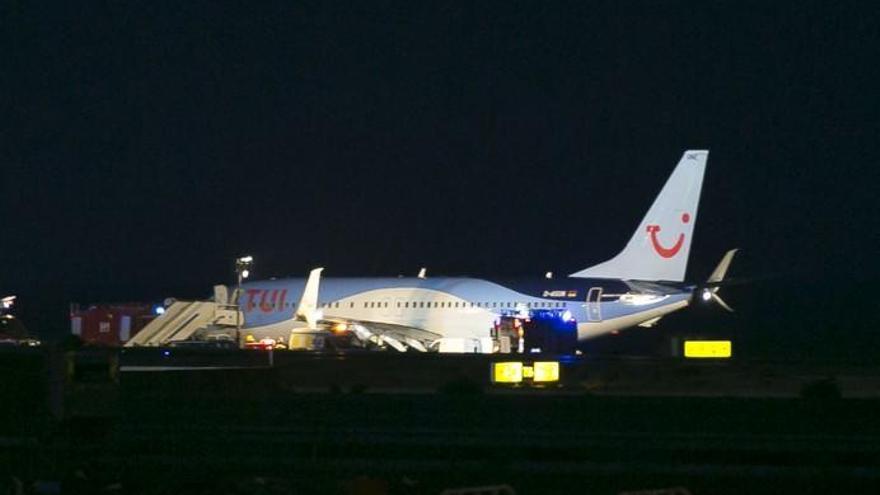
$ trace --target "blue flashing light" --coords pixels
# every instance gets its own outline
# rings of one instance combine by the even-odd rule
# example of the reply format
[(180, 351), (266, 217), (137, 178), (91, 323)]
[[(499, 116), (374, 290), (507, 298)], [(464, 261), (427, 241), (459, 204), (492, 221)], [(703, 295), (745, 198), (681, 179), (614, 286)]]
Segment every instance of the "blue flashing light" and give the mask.
[(572, 314), (570, 310), (565, 310), (562, 315), (562, 319), (567, 322), (572, 321), (573, 319)]
[(572, 354), (562, 354), (564, 355), (560, 355), (556, 358), (560, 363), (569, 364), (573, 363), (577, 361), (577, 356)]
[(166, 309), (162, 306), (156, 306), (154, 309), (154, 313), (157, 315), (161, 315), (165, 313)]
[(164, 350), (162, 353), (163, 356), (165, 357), (169, 357), (171, 355), (171, 351), (169, 350)]

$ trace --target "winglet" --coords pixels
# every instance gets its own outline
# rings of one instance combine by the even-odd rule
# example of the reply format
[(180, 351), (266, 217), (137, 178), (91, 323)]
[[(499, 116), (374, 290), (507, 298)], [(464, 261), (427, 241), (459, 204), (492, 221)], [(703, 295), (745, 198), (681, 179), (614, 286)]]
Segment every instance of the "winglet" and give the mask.
[(295, 318), (306, 321), (309, 329), (316, 329), (317, 322), (322, 316), (318, 308), (318, 299), (320, 276), (324, 268), (316, 268), (311, 271), (295, 314)]

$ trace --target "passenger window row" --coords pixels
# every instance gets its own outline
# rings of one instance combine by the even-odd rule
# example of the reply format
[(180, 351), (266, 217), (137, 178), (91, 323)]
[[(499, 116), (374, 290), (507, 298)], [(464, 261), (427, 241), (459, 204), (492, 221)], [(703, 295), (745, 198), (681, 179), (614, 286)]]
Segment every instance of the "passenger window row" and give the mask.
[[(517, 303), (511, 302), (474, 302), (430, 301), (396, 301), (396, 308), (412, 309), (433, 308), (444, 308), (448, 309), (474, 307), (481, 308), (514, 308), (518, 307), (535, 308), (564, 308), (567, 303), (558, 301), (552, 302), (543, 301), (535, 302)], [(389, 308), (389, 302), (387, 301), (365, 301), (362, 308)], [(296, 303), (287, 302), (282, 304), (278, 303), (263, 304), (258, 306), (272, 309), (285, 307), (296, 308)], [(340, 302), (336, 302), (319, 303), (318, 308), (340, 308)], [(247, 306), (249, 310), (253, 309), (259, 305), (251, 303)], [(355, 308), (355, 303), (349, 301), (349, 308)]]
[[(558, 301), (550, 302), (545, 301), (535, 302), (518, 303), (512, 302), (480, 302), (436, 301), (396, 301), (396, 307), (406, 309), (439, 308), (448, 309), (474, 307), (483, 308), (514, 308), (518, 307), (537, 308), (564, 308), (567, 303)], [(389, 308), (389, 302), (387, 301), (365, 301), (362, 308)]]

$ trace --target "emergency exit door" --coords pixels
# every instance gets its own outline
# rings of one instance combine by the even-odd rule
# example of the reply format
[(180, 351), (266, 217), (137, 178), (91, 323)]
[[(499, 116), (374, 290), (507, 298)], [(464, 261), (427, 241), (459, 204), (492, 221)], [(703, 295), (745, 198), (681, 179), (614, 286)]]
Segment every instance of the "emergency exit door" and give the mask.
[(588, 291), (586, 303), (587, 317), (588, 321), (597, 322), (602, 321), (601, 306), (601, 300), (603, 291), (603, 287), (593, 287)]

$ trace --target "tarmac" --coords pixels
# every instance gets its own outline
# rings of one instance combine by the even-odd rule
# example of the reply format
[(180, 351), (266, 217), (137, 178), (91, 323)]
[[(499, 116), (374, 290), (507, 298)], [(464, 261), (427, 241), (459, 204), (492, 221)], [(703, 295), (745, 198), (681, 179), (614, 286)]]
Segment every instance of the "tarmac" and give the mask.
[(506, 486), (518, 493), (612, 493), (653, 491), (657, 493), (878, 493), (880, 486), (880, 401), (877, 397), (878, 369), (867, 365), (834, 363), (773, 363), (736, 360), (721, 362), (557, 356), (562, 364), (560, 384), (540, 386), (493, 386), (488, 367), (500, 356), (448, 356), (378, 353), (316, 354), (275, 351), (271, 363), (266, 352), (157, 349), (60, 351), (0, 350), (0, 404), (0, 474), (22, 480), (56, 482), (70, 491), (140, 493), (429, 493), (471, 486)]

